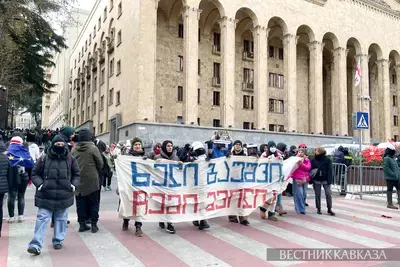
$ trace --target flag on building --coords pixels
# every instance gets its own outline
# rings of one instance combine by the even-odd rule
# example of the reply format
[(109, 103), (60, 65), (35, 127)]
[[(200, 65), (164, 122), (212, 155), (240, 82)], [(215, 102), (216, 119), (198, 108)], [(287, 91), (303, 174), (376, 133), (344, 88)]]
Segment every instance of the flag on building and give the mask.
[(361, 81), (361, 68), (360, 57), (357, 58), (355, 73), (355, 87), (359, 85)]

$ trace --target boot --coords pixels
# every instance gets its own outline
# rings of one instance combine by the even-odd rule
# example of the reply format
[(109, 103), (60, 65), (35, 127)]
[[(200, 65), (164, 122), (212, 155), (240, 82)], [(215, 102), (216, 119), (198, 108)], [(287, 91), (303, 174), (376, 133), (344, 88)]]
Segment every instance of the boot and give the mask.
[(389, 192), (388, 190), (387, 195), (387, 208), (392, 209), (398, 209), (398, 207), (394, 206), (392, 200), (392, 191)]
[(92, 223), (91, 226), (91, 231), (92, 233), (96, 233), (100, 230), (99, 229), (97, 225), (97, 223)]
[(82, 232), (83, 232), (87, 231), (91, 229), (90, 227), (85, 224), (87, 223), (82, 222), (78, 223), (80, 224), (79, 230), (77, 231)]
[(285, 212), (282, 206), (280, 205), (276, 207), (276, 212), (278, 212), (280, 216), (287, 214), (286, 210)]
[(200, 221), (199, 230), (207, 229), (211, 227), (210, 226), (207, 222), (206, 220), (202, 220)]
[(278, 218), (274, 215), (270, 215), (272, 216), (268, 216), (268, 219), (272, 221), (278, 221)]
[(128, 231), (129, 224), (129, 220), (124, 219), (123, 222), (122, 230), (124, 231)]
[(238, 223), (239, 222), (236, 215), (229, 215), (228, 218), (229, 222), (236, 223)]
[(241, 224), (246, 226), (250, 224), (248, 220), (247, 221), (247, 216), (239, 216), (240, 225)]
[(141, 226), (136, 226), (135, 236), (136, 235), (138, 237), (142, 237), (143, 233), (142, 228), (141, 230)]
[(200, 225), (199, 221), (194, 221), (192, 222), (195, 227), (199, 227)]
[(335, 213), (330, 209), (328, 209), (328, 214), (332, 216), (335, 216)]
[(267, 217), (266, 212), (264, 211), (260, 211), (260, 215), (261, 219), (266, 219)]

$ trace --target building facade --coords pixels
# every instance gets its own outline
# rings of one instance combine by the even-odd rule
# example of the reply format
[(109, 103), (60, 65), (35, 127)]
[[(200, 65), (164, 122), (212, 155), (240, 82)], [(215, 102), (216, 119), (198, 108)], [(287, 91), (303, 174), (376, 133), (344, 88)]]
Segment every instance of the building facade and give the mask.
[(28, 129), (32, 129), (36, 127), (36, 123), (31, 113), (23, 113), (24, 111), (24, 109), (19, 109), (15, 111), (14, 118), (14, 128), (17, 128), (23, 130)]
[[(71, 51), (69, 81), (67, 122), (76, 127), (92, 127), (96, 135), (109, 135), (111, 142), (117, 139), (119, 129), (134, 122), (174, 123), (187, 125), (309, 134), (321, 134), (335, 136), (359, 136), (352, 126), (352, 113), (358, 111), (370, 112), (370, 129), (363, 131), (363, 142), (379, 142), (390, 138), (399, 139), (400, 132), (398, 118), (399, 114), (400, 58), (400, 1), (394, 0), (167, 0), (98, 0)], [(360, 62), (361, 82), (355, 87), (356, 62)]]
[(63, 30), (62, 36), (65, 38), (65, 42), (68, 48), (63, 50), (59, 53), (56, 53), (53, 59), (55, 66), (53, 67), (49, 67), (46, 71), (46, 79), (51, 83), (56, 85), (52, 89), (53, 93), (44, 95), (42, 102), (42, 127), (53, 129), (60, 128), (67, 123), (66, 116), (68, 109), (68, 93), (67, 89), (69, 86), (69, 76), (71, 48), (75, 43), (82, 28), (90, 12), (82, 9), (73, 9), (71, 13), (71, 18)]

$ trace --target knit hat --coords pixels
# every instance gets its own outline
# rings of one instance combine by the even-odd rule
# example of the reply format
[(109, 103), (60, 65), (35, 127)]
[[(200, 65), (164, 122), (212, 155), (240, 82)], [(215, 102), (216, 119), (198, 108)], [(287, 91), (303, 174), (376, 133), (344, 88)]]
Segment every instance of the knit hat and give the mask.
[(78, 140), (80, 142), (87, 141), (91, 141), (93, 139), (93, 135), (89, 129), (85, 128), (79, 131)]
[(131, 142), (131, 146), (133, 147), (135, 143), (139, 142), (143, 148), (143, 143), (141, 139), (138, 137), (134, 137)]
[(273, 141), (269, 141), (267, 145), (269, 148), (274, 147), (276, 147), (276, 143)]
[(61, 128), (60, 132), (64, 135), (68, 137), (70, 137), (75, 133), (75, 129), (73, 127), (69, 126), (64, 126), (66, 127)]
[(55, 143), (59, 142), (63, 142), (64, 144), (64, 139), (61, 137), (57, 135), (57, 136), (54, 137), (52, 141), (52, 145), (53, 147)]
[(14, 138), (13, 136), (10, 142), (10, 144), (14, 144), (23, 145), (23, 140), (22, 138), (18, 136), (14, 136)]
[(298, 147), (299, 149), (303, 148), (307, 148), (307, 145), (304, 143), (300, 143)]
[(236, 140), (235, 142), (234, 140), (233, 146), (236, 146), (234, 145), (239, 144), (242, 148), (242, 142), (240, 140)]
[(7, 149), (7, 148), (3, 140), (2, 139), (1, 137), (0, 140), (0, 153), (2, 153), (6, 151)]
[(294, 145), (292, 145), (291, 147), (290, 145), (290, 150), (293, 151), (294, 151), (298, 148)]

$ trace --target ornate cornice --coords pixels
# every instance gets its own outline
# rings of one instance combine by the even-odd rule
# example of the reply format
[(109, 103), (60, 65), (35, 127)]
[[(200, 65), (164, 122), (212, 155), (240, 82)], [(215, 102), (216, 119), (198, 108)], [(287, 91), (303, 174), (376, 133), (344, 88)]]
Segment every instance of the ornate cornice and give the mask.
[(304, 1), (310, 2), (317, 5), (322, 6), (324, 6), (327, 1), (328, 0), (306, 0)]
[(392, 9), (387, 3), (381, 0), (339, 0), (342, 1), (347, 2), (349, 3), (368, 10), (374, 12), (380, 13), (380, 14), (391, 18), (392, 19), (396, 20), (400, 20), (400, 11)]

